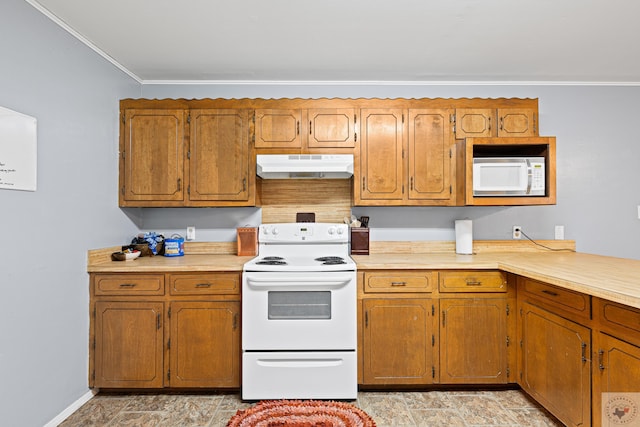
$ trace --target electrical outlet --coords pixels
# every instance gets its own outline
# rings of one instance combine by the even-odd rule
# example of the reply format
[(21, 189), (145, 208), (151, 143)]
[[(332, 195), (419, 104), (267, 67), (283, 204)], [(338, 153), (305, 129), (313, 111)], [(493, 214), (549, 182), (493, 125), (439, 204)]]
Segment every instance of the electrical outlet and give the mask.
[(188, 228), (187, 226), (186, 236), (186, 240), (190, 241), (195, 240), (195, 226), (189, 226)]
[(564, 240), (564, 226), (562, 225), (556, 225), (555, 228), (555, 240)]
[(521, 226), (516, 226), (518, 225), (512, 227), (512, 239), (521, 239), (522, 235), (521, 234)]

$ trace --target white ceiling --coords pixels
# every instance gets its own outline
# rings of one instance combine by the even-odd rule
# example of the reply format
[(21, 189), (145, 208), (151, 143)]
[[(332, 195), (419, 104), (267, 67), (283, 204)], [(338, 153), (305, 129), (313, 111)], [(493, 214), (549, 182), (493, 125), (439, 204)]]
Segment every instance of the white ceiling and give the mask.
[(143, 83), (196, 81), (257, 82), (267, 81), (336, 82), (542, 82), (624, 84), (640, 84), (640, 1), (633, 0), (226, 0), (25, 0)]

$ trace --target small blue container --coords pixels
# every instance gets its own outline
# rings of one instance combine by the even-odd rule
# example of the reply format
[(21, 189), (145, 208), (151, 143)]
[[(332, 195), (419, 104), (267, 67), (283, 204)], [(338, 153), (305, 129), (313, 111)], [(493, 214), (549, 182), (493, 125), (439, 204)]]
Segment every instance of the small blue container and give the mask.
[(168, 257), (183, 256), (184, 254), (184, 239), (181, 235), (174, 234), (169, 238), (165, 239), (164, 244), (164, 256)]

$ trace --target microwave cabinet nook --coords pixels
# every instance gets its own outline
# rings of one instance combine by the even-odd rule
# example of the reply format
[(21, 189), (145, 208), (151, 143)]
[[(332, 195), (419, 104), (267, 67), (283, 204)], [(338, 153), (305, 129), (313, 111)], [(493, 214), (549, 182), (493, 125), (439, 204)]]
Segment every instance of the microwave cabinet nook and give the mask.
[[(540, 137), (538, 133), (538, 99), (442, 99), (337, 99), (297, 99), (166, 99), (162, 100), (124, 99), (120, 103), (119, 205), (123, 207), (192, 207), (257, 206), (261, 205), (262, 179), (256, 176), (256, 154), (349, 154), (354, 156), (351, 198), (353, 206), (434, 206), (555, 204), (555, 138)], [(515, 197), (472, 197), (473, 175), (470, 167), (475, 156), (483, 156), (495, 146), (497, 157), (540, 155), (545, 159), (546, 186), (543, 195)]]

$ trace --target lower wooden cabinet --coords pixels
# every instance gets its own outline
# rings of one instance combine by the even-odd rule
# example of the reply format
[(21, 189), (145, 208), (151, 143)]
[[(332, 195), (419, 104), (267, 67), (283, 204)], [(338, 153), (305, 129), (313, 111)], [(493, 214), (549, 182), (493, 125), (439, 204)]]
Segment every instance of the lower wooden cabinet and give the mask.
[(636, 413), (635, 418), (640, 420), (640, 410), (637, 406), (640, 395), (640, 347), (631, 344), (603, 333), (598, 333), (594, 340), (595, 355), (596, 359), (593, 364), (593, 424), (605, 426), (624, 425), (627, 418), (631, 416), (625, 409), (635, 408)]
[(164, 360), (163, 356), (164, 324), (164, 302), (124, 302), (98, 301), (95, 305), (95, 335), (93, 353), (95, 364), (94, 386), (102, 388), (157, 388), (163, 386)]
[(363, 379), (365, 384), (429, 384), (433, 382), (435, 373), (433, 353), (436, 340), (433, 322), (435, 310), (432, 300), (428, 298), (388, 299), (363, 299), (363, 358), (364, 362)]
[(169, 383), (171, 387), (237, 387), (240, 379), (240, 357), (239, 353), (240, 343), (240, 302), (187, 301), (171, 302), (171, 327)]
[[(91, 278), (91, 302), (93, 309), (91, 332), (93, 339), (90, 349), (90, 386), (100, 388), (236, 388), (240, 386), (240, 326), (239, 273), (205, 273), (196, 274), (93, 274)], [(165, 292), (165, 282), (169, 287), (169, 292)], [(153, 286), (141, 286), (148, 283)]]
[(440, 326), (440, 382), (454, 384), (504, 384), (508, 383), (507, 348), (508, 337), (507, 330), (507, 302), (505, 298), (448, 298), (440, 300), (441, 321)]
[(591, 374), (590, 370), (591, 332), (589, 328), (555, 314), (550, 311), (525, 301), (520, 306), (521, 326), (521, 363), (520, 384), (522, 388), (567, 426), (591, 426)]

